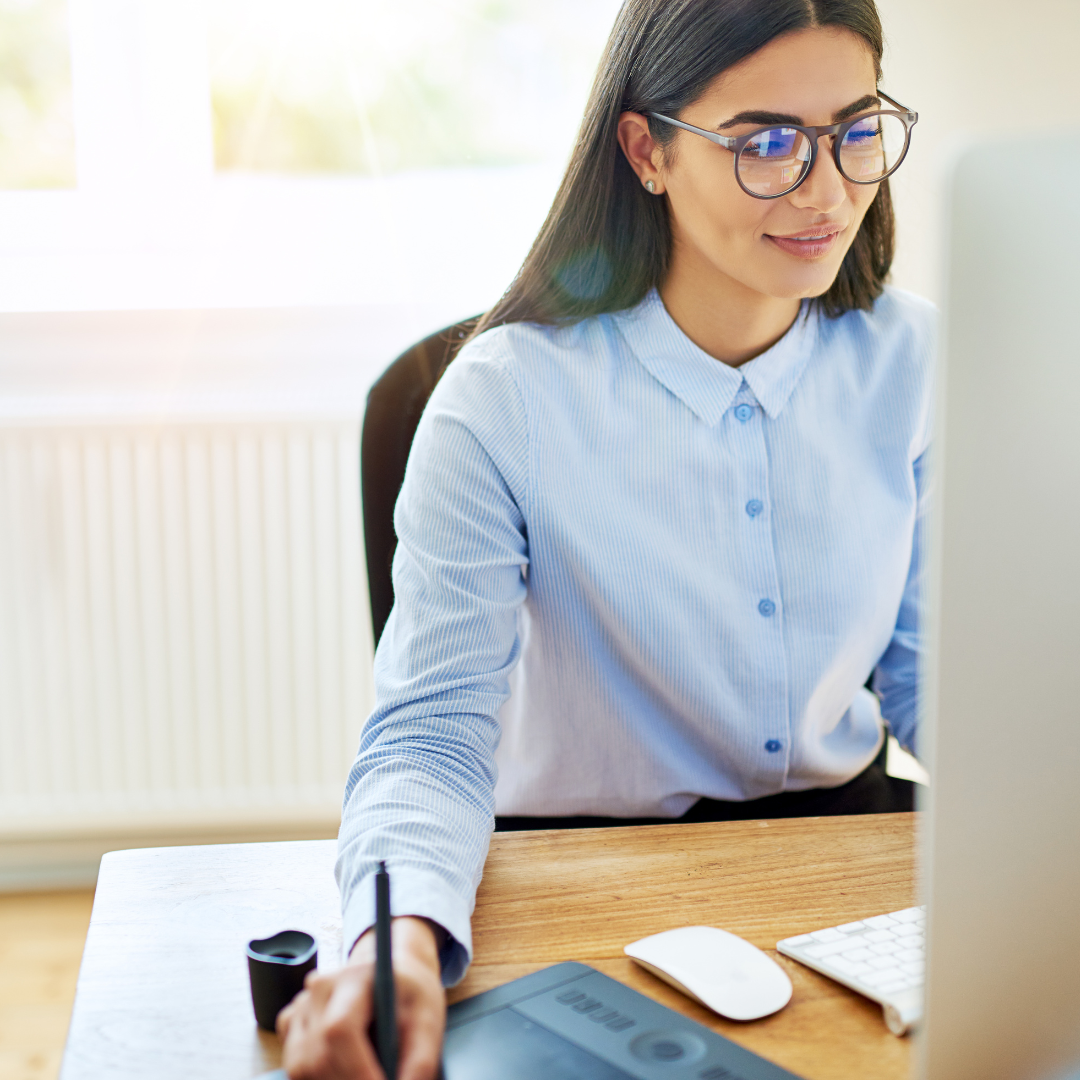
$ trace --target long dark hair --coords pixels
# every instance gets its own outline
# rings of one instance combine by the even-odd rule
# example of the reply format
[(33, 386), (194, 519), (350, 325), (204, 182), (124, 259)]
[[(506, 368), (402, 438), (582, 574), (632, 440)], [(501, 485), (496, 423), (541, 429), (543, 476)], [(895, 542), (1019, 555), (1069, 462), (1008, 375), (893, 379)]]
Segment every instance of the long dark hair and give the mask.
[[(646, 194), (617, 143), (617, 122), (622, 111), (674, 115), (699, 97), (715, 77), (784, 33), (816, 26), (841, 26), (861, 36), (872, 50), (878, 79), (883, 48), (882, 30), (874, 0), (625, 0), (608, 40), (569, 165), (543, 227), (508, 291), (477, 325), (476, 334), (492, 326), (523, 321), (559, 325), (634, 306), (663, 281), (670, 259), (671, 235), (666, 199)], [(887, 179), (881, 185), (831, 287), (814, 301), (831, 318), (855, 308), (869, 309), (880, 294), (894, 254), (894, 219)], [(672, 127), (650, 118), (650, 132), (658, 144), (667, 147), (675, 133)]]

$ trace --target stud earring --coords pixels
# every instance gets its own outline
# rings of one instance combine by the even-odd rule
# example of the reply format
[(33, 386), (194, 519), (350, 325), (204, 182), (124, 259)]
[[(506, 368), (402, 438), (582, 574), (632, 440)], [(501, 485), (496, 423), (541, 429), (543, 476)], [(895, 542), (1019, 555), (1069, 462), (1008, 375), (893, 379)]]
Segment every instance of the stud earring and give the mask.
[(644, 186), (647, 191), (651, 194), (655, 194), (656, 186), (653, 180), (650, 179), (645, 182)]

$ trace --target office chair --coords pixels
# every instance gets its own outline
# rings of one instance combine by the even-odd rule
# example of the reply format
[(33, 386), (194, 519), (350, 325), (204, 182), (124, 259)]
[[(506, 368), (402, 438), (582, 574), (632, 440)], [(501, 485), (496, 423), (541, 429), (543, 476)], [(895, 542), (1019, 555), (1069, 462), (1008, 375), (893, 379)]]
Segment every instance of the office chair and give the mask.
[(438, 331), (421, 341), (396, 358), (369, 390), (364, 416), (361, 443), (361, 487), (368, 581), (374, 642), (377, 646), (394, 602), (391, 567), (397, 540), (393, 523), (394, 508), (403, 480), (408, 456), (423, 409), (433, 389), (479, 319), (479, 315)]

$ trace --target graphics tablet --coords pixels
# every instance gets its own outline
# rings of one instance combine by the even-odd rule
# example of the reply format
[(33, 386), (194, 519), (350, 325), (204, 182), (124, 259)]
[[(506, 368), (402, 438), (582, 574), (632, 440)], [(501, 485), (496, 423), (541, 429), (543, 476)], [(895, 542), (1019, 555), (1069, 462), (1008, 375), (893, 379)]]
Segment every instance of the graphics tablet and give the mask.
[(787, 1071), (582, 963), (561, 963), (460, 1002), (448, 1009), (443, 1064), (445, 1080), (799, 1080)]

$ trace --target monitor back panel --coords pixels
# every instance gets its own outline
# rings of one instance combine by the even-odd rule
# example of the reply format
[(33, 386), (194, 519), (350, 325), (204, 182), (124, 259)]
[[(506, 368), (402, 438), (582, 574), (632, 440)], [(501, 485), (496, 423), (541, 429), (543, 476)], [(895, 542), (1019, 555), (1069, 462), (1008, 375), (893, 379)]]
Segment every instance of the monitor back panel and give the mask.
[(935, 574), (936, 662), (931, 660), (926, 751), (933, 778), (925, 855), (930, 906), (927, 999), (919, 1069), (927, 1080), (1043, 1080), (1080, 1063), (1080, 198), (1080, 134), (1049, 130), (970, 149), (955, 169), (950, 196), (950, 258), (944, 334), (944, 393), (939, 399)]

